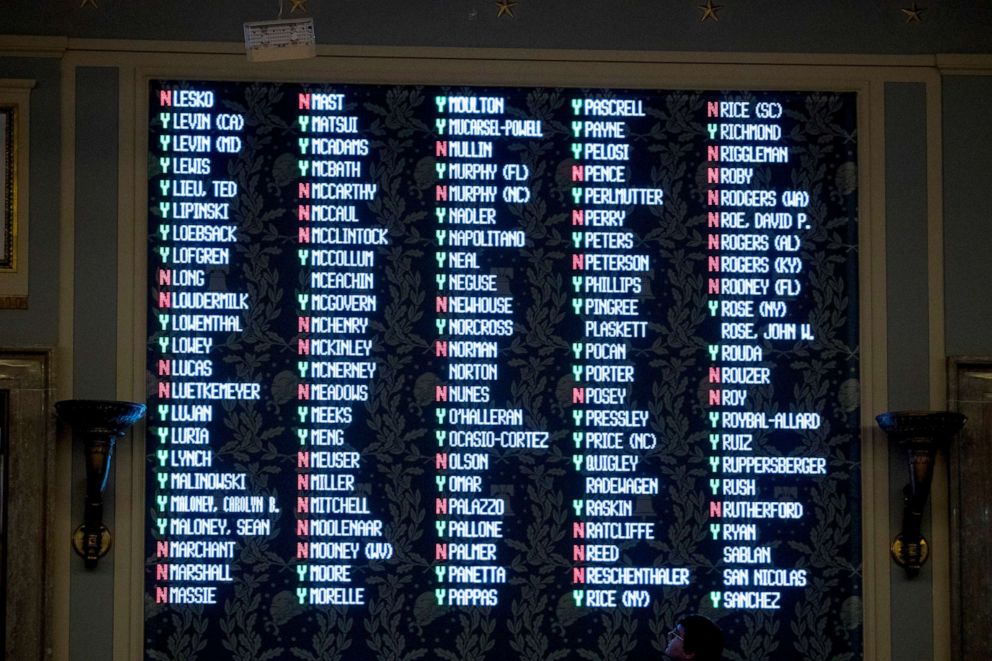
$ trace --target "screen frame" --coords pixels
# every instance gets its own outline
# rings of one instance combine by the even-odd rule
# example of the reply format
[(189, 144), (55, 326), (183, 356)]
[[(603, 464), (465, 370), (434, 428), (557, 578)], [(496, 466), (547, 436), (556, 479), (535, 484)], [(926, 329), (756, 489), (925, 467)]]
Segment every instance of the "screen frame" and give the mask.
[[(240, 54), (148, 53), (134, 56), (134, 70), (122, 74), (121, 102), (131, 113), (122, 117), (121, 134), (134, 137), (127, 150), (122, 142), (121, 162), (133, 164), (121, 176), (130, 180), (122, 189), (119, 247), (119, 391), (140, 402), (144, 399), (147, 207), (146, 178), (148, 81), (154, 78), (290, 82), (500, 85), (722, 90), (726, 89), (855, 92), (858, 99), (860, 342), (861, 349), (862, 523), (865, 659), (888, 659), (890, 646), (888, 535), (890, 525), (887, 445), (872, 418), (887, 402), (886, 350), (884, 204), (884, 84), (894, 77), (933, 82), (927, 70), (868, 66), (856, 57), (720, 55), (708, 54), (610, 53), (444, 49), (350, 48), (321, 48), (321, 57), (311, 60), (250, 66)], [(129, 635), (115, 636), (115, 658), (138, 658), (142, 655), (144, 539), (144, 426), (132, 433), (133, 445), (119, 455), (116, 526), (120, 547), (115, 567), (115, 630)], [(934, 583), (934, 604), (938, 604), (938, 584)], [(940, 544), (939, 531), (934, 530), (934, 543)], [(928, 150), (928, 160), (940, 152)]]

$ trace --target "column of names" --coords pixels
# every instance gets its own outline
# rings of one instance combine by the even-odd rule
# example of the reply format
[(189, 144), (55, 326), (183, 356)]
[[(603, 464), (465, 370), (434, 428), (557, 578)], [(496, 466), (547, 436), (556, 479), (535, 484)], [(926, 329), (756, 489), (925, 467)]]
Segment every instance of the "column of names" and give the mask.
[(497, 151), (501, 139), (541, 137), (541, 121), (508, 119), (503, 97), (435, 96), (437, 110), (435, 154), (437, 183), (435, 187), (437, 290), (434, 307), (437, 335), (435, 356), (445, 361), (443, 382), (435, 387), (436, 444), (435, 465), (437, 493), (434, 504), (437, 542), (435, 546), (436, 602), (446, 606), (497, 606), (501, 586), (507, 582), (507, 570), (501, 563), (500, 547), (507, 504), (486, 480), (497, 449), (546, 449), (548, 433), (526, 430), (523, 409), (493, 406), (500, 379), (499, 344), (514, 334), (514, 297), (500, 290), (492, 263), (486, 263), (486, 255), (503, 255), (526, 246), (524, 230), (500, 229), (499, 206), (529, 200), (526, 165), (501, 163)]
[(371, 317), (378, 309), (375, 266), (377, 247), (388, 245), (387, 229), (363, 224), (362, 204), (375, 200), (378, 186), (365, 180), (370, 151), (369, 140), (361, 136), (358, 116), (347, 114), (345, 94), (298, 93), (299, 177), (297, 184), (297, 255), (302, 275), (301, 290), (297, 294), (297, 416), (296, 547), (297, 599), (300, 604), (345, 606), (365, 604), (365, 589), (353, 566), (364, 560), (381, 561), (392, 556), (392, 545), (385, 540), (383, 521), (374, 517), (367, 495), (360, 495), (355, 489), (362, 462), (357, 446), (359, 439), (345, 433), (353, 421), (355, 407), (369, 400), (376, 364), (372, 356)]
[(778, 610), (783, 589), (806, 586), (806, 569), (777, 569), (772, 545), (762, 543), (761, 521), (798, 521), (805, 516), (804, 504), (787, 491), (777, 497), (758, 481), (764, 476), (803, 476), (826, 475), (825, 457), (771, 456), (762, 451), (758, 438), (771, 434), (797, 434), (820, 427), (819, 413), (795, 411), (790, 402), (775, 402), (789, 411), (768, 412), (750, 398), (753, 393), (774, 383), (773, 367), (765, 357), (766, 347), (775, 343), (813, 340), (808, 323), (792, 323), (790, 306), (802, 289), (801, 233), (810, 227), (806, 212), (810, 194), (801, 190), (777, 190), (759, 182), (758, 168), (789, 164), (790, 150), (782, 144), (781, 107), (778, 103), (727, 100), (707, 102), (707, 219), (708, 309), (720, 330), (716, 341), (708, 346), (708, 405), (711, 476), (708, 484), (712, 539), (722, 542), (721, 555), (723, 589), (709, 593), (714, 608)]
[(629, 354), (634, 343), (648, 338), (648, 323), (642, 316), (640, 294), (644, 285), (642, 280), (651, 269), (651, 256), (637, 249), (635, 233), (625, 227), (634, 210), (663, 204), (663, 190), (633, 186), (631, 167), (633, 147), (628, 140), (630, 124), (645, 116), (641, 101), (622, 99), (572, 99), (572, 187), (572, 308), (581, 325), (580, 339), (572, 345), (573, 468), (581, 479), (583, 497), (573, 500), (572, 549), (573, 600), (579, 608), (647, 607), (652, 599), (647, 586), (688, 585), (689, 570), (664, 566), (636, 567), (624, 561), (622, 550), (656, 538), (655, 521), (637, 519), (634, 503), (659, 495), (659, 477), (645, 474), (640, 465), (642, 453), (655, 447), (658, 439), (648, 429), (648, 411), (631, 407), (631, 395), (636, 390), (637, 376)]
[(160, 173), (153, 181), (152, 204), (157, 198), (158, 222), (155, 244), (157, 295), (152, 305), (157, 331), (153, 352), (158, 404), (152, 407), (149, 418), (152, 437), (159, 441), (152, 451), (156, 460), (153, 526), (155, 539), (155, 602), (177, 604), (216, 604), (218, 584), (230, 582), (237, 537), (269, 534), (267, 513), (277, 511), (275, 503), (252, 493), (244, 473), (216, 470), (214, 448), (225, 428), (219, 420), (217, 403), (260, 399), (259, 383), (216, 381), (215, 343), (243, 331), (243, 315), (250, 307), (249, 294), (213, 287), (212, 275), (230, 268), (238, 230), (231, 217), (232, 200), (239, 194), (236, 182), (215, 177), (214, 167), (223, 162), (223, 155), (241, 151), (244, 120), (240, 114), (216, 112), (213, 92), (187, 89), (160, 90), (154, 103), (162, 132), (154, 148)]

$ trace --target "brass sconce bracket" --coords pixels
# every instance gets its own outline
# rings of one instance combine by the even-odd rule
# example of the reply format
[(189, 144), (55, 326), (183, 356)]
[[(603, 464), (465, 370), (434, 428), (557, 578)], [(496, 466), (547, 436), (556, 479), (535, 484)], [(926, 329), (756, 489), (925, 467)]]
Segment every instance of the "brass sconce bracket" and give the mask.
[(929, 556), (929, 546), (921, 530), (923, 513), (929, 498), (936, 454), (939, 449), (946, 447), (955, 434), (963, 428), (966, 420), (965, 416), (952, 412), (901, 411), (884, 413), (876, 417), (876, 421), (889, 438), (890, 443), (906, 452), (910, 476), (910, 481), (903, 489), (904, 502), (901, 532), (895, 537), (890, 549), (893, 560), (904, 569), (908, 577), (915, 577)]
[(98, 559), (109, 551), (112, 539), (110, 532), (102, 522), (103, 506), (103, 494), (109, 479), (112, 456), (117, 438), (121, 436), (145, 414), (145, 405), (128, 402), (93, 400), (65, 400), (55, 404), (58, 417), (72, 427), (74, 440), (83, 444), (86, 464), (86, 495), (84, 521), (72, 534), (73, 549), (84, 559), (86, 568), (96, 568)]

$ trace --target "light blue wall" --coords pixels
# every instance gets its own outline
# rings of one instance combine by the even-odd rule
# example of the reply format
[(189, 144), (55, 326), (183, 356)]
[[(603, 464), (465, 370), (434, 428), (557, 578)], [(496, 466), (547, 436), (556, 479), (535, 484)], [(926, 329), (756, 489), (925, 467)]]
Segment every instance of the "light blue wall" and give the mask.
[[(75, 174), (75, 201), (73, 383), (74, 396), (89, 399), (116, 399), (117, 262), (118, 174), (118, 68), (80, 68), (76, 69)], [(92, 608), (93, 603), (112, 604), (114, 583), (113, 560), (111, 554), (93, 570), (86, 570), (75, 556), (70, 564), (70, 607), (71, 611), (70, 646), (72, 661), (89, 661), (112, 658), (113, 630), (112, 608)], [(84, 457), (78, 446), (73, 461), (74, 484), (73, 523), (83, 520), (85, 484)], [(114, 508), (114, 489), (111, 481), (104, 498), (104, 520), (113, 532)]]
[[(925, 87), (921, 84), (890, 84), (885, 89), (886, 282), (887, 338), (888, 410), (929, 409), (929, 376), (928, 237), (926, 144), (927, 128)], [(931, 607), (932, 565), (928, 563), (917, 578), (907, 579), (903, 570), (892, 563), (889, 567), (893, 598), (891, 606), (892, 658), (902, 661), (925, 661), (932, 658), (932, 611)], [(909, 477), (906, 455), (892, 451), (889, 463), (890, 501), (890, 540), (901, 530), (902, 490)]]
[(992, 76), (951, 76), (944, 79), (943, 94), (944, 159), (943, 163), (945, 211), (945, 318), (947, 355), (992, 356), (992, 192), (990, 186), (992, 169)]

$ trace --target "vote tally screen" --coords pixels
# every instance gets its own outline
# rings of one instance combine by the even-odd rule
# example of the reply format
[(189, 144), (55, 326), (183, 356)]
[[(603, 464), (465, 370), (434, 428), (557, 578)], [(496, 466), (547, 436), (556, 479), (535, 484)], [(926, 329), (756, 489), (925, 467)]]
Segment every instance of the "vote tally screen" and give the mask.
[(701, 611), (722, 626), (730, 659), (862, 659), (856, 95), (848, 93), (736, 92), (287, 84), (153, 80), (149, 95), (148, 360), (145, 659), (629, 660), (657, 657), (678, 615)]

